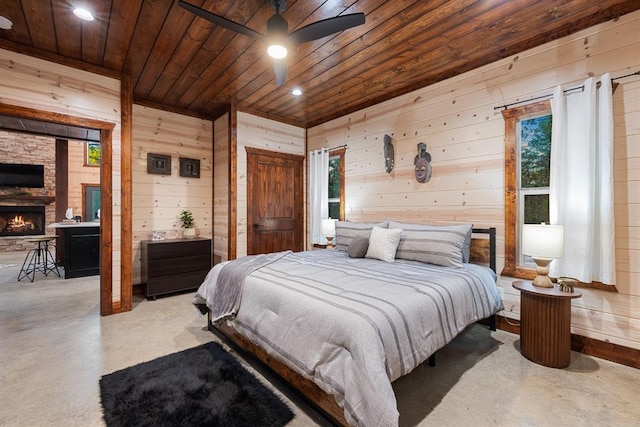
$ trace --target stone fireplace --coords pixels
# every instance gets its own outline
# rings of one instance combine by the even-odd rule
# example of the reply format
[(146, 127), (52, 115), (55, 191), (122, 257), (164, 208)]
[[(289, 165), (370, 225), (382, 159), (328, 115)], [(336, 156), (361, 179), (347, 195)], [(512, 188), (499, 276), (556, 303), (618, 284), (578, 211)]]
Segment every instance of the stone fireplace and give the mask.
[(55, 214), (56, 174), (55, 167), (56, 161), (55, 138), (0, 131), (0, 162), (5, 163), (33, 165), (44, 165), (44, 188), (16, 187), (0, 187), (0, 252), (24, 251), (33, 249), (34, 244), (26, 241), (29, 237), (40, 235), (54, 235), (56, 230), (46, 227), (56, 220)]

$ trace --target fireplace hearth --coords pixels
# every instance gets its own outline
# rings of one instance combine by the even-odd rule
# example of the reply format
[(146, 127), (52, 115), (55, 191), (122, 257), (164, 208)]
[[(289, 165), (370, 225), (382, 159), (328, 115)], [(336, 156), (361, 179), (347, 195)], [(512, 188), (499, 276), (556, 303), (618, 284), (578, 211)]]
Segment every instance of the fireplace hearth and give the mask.
[(41, 235), (45, 234), (45, 206), (0, 206), (0, 236), (18, 236)]

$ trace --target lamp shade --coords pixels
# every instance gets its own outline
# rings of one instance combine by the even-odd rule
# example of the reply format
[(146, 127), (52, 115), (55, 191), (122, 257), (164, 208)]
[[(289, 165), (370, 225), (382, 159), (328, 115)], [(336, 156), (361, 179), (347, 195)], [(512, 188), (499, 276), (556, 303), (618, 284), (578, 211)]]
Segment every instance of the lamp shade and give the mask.
[(333, 219), (329, 218), (330, 219), (322, 219), (321, 224), (321, 234), (326, 237), (334, 237), (335, 235), (335, 221), (337, 220)]
[(563, 226), (557, 225), (535, 224), (523, 224), (522, 249), (522, 253), (530, 256), (534, 258), (542, 258), (555, 259), (563, 257), (564, 237), (564, 231)]

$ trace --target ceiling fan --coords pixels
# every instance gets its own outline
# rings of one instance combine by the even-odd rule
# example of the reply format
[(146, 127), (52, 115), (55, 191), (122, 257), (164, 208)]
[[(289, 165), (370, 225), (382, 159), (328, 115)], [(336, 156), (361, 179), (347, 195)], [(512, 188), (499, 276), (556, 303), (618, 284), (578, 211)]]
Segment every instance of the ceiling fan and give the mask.
[(365, 13), (357, 13), (338, 16), (314, 22), (289, 33), (287, 20), (279, 13), (286, 8), (286, 0), (268, 0), (270, 6), (275, 10), (275, 14), (267, 20), (267, 33), (263, 34), (245, 26), (186, 2), (179, 0), (179, 6), (215, 24), (238, 33), (257, 38), (267, 43), (269, 55), (273, 58), (275, 75), (278, 86), (283, 85), (286, 79), (287, 65), (285, 58), (287, 54), (287, 46), (295, 46), (302, 43), (320, 39), (330, 35), (365, 23)]

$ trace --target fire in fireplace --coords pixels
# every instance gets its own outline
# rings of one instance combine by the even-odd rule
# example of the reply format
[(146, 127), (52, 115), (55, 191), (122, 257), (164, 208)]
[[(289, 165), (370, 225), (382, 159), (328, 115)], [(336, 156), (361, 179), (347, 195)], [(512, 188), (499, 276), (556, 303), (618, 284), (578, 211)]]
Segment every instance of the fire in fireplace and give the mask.
[(0, 236), (13, 236), (36, 235), (44, 235), (45, 210), (45, 206), (0, 206)]

